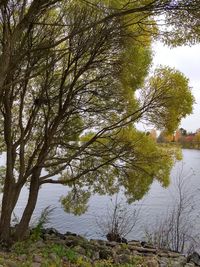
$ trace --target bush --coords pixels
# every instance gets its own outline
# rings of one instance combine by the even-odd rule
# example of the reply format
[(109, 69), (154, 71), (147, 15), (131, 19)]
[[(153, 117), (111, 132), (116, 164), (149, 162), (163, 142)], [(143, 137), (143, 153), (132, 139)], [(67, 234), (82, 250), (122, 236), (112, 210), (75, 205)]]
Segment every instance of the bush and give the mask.
[(170, 197), (173, 199), (172, 205), (168, 209), (167, 213), (162, 216), (160, 215), (158, 220), (155, 226), (151, 226), (151, 231), (146, 227), (146, 238), (148, 242), (159, 248), (171, 250), (182, 253), (191, 253), (195, 249), (200, 248), (200, 239), (195, 230), (195, 226), (199, 217), (197, 214), (196, 199), (199, 193), (190, 189), (189, 186), (193, 173), (190, 171), (186, 174), (183, 168), (183, 164), (182, 164), (176, 176), (173, 180), (175, 186), (175, 190)]
[(139, 210), (135, 208), (134, 209), (130, 209), (130, 205), (129, 205), (121, 200), (120, 202), (118, 199), (118, 194), (113, 202), (112, 198), (110, 204), (107, 208), (107, 212), (103, 215), (100, 216), (96, 218), (96, 223), (99, 229), (100, 229), (100, 233), (110, 241), (122, 242), (126, 242), (125, 238), (134, 228), (139, 219), (139, 215), (140, 209)]

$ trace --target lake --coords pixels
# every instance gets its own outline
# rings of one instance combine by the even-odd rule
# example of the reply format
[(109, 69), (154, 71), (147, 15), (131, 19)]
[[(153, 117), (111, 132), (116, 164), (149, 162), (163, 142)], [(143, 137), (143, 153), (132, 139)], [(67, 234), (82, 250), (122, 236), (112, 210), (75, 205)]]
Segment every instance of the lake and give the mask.
[[(135, 209), (139, 210), (139, 223), (128, 236), (129, 239), (144, 239), (144, 229), (148, 226), (154, 225), (160, 217), (164, 216), (169, 208), (174, 205), (174, 200), (176, 197), (175, 182), (175, 178), (179, 173), (183, 165), (185, 175), (189, 173), (186, 178), (188, 181), (187, 186), (188, 191), (192, 193), (193, 191), (198, 192), (200, 189), (200, 150), (191, 150), (183, 149), (183, 160), (175, 164), (175, 165), (171, 173), (171, 185), (167, 188), (163, 188), (156, 180), (152, 185), (148, 193), (144, 196), (142, 200), (138, 201), (134, 205), (130, 205), (130, 211)], [(90, 199), (88, 211), (84, 215), (76, 216), (64, 212), (59, 201), (59, 200), (62, 195), (66, 195), (67, 188), (61, 185), (44, 185), (40, 191), (37, 206), (33, 216), (33, 223), (38, 218), (44, 208), (50, 205), (55, 208), (51, 216), (50, 223), (48, 226), (54, 227), (62, 233), (69, 231), (81, 234), (89, 238), (102, 238), (102, 236), (99, 232), (99, 229), (96, 223), (96, 219), (100, 217), (105, 218), (107, 210), (111, 197), (95, 195)], [(15, 209), (15, 213), (18, 217), (21, 215), (27, 198), (27, 189), (23, 189), (23, 193), (18, 202), (17, 208)], [(119, 198), (123, 198), (122, 194)], [(199, 208), (200, 206), (200, 199), (199, 201)]]

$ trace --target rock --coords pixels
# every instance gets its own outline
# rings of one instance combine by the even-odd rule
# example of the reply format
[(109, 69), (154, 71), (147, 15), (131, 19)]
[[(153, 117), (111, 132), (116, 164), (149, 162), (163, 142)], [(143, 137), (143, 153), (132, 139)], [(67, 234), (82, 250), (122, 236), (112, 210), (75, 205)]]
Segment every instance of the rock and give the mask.
[(69, 261), (67, 257), (65, 256), (63, 257), (62, 258), (63, 262), (68, 263)]
[(100, 256), (99, 251), (95, 251), (93, 252), (91, 257), (93, 261), (101, 259), (100, 258)]
[(78, 234), (74, 233), (68, 231), (63, 235), (68, 236), (78, 236), (76, 235)]
[(50, 259), (55, 262), (57, 259), (57, 255), (54, 253), (50, 253), (49, 256)]
[(8, 267), (18, 267), (18, 264), (10, 260), (6, 260), (5, 262), (5, 266)]
[(126, 264), (130, 262), (131, 258), (130, 255), (124, 254), (119, 255), (117, 257), (118, 263), (122, 264)]
[(86, 252), (84, 248), (78, 245), (78, 246), (73, 247), (73, 250), (79, 254), (84, 255), (86, 254)]
[(66, 236), (65, 243), (65, 245), (70, 247), (73, 246), (71, 247), (78, 246), (80, 242), (80, 240), (75, 236)]
[(147, 267), (159, 267), (159, 264), (157, 260), (153, 258), (152, 259), (148, 259), (146, 262)]
[(58, 237), (56, 236), (58, 235), (56, 235), (52, 233), (53, 234), (44, 234), (43, 236), (43, 240), (47, 241), (51, 240), (49, 241), (59, 241), (57, 240), (61, 241), (62, 240)]
[(200, 266), (200, 256), (197, 252), (193, 252), (192, 254), (188, 256), (187, 261), (187, 262), (191, 263), (189, 262), (196, 264), (198, 266)]
[(60, 233), (54, 228), (46, 228), (44, 232), (46, 233), (44, 234), (50, 234), (51, 235), (53, 234), (56, 235)]
[(60, 245), (65, 246), (66, 242), (64, 241), (66, 240), (60, 239), (56, 237), (57, 238), (49, 239), (55, 244), (56, 244)]
[(99, 246), (99, 244), (98, 240), (90, 239), (89, 243), (94, 246)]
[(127, 243), (127, 238), (126, 240), (123, 236), (122, 238), (118, 233), (116, 233), (111, 232), (107, 234), (106, 237), (109, 242), (116, 241), (114, 242), (123, 243)]
[(131, 241), (130, 241), (126, 244), (133, 246), (141, 247), (141, 243), (139, 241), (133, 240)]
[(99, 252), (99, 258), (102, 259), (109, 260), (107, 259), (112, 258), (113, 255), (112, 250), (109, 249), (105, 247), (106, 248), (101, 248), (101, 250)]
[(41, 263), (33, 262), (31, 265), (31, 267), (41, 267), (43, 265)]
[(135, 250), (142, 253), (150, 253), (154, 254), (158, 251), (154, 248), (155, 249), (149, 248), (140, 247), (134, 246), (130, 246), (129, 244), (129, 249), (131, 250)]
[(128, 240), (126, 238), (122, 237), (121, 239), (121, 243), (123, 243), (127, 244), (128, 242)]
[(104, 240), (97, 240), (99, 245), (102, 246), (106, 246), (108, 242)]
[(118, 247), (114, 247), (113, 249), (116, 253), (116, 254), (120, 255), (118, 254), (125, 254), (129, 255), (132, 254), (130, 250), (128, 248), (124, 248), (121, 246), (116, 246)]
[(41, 248), (45, 247), (45, 245), (43, 241), (41, 240), (40, 240), (36, 242), (35, 245), (37, 248)]
[(23, 261), (22, 262), (27, 260), (27, 255), (25, 254), (21, 254), (23, 255), (19, 255), (18, 258), (19, 261)]
[(160, 253), (160, 250), (157, 254), (158, 256), (163, 257), (168, 257), (168, 256), (167, 252), (163, 252), (161, 251)]
[(160, 267), (168, 267), (169, 263), (169, 259), (166, 257), (161, 257), (163, 258), (159, 258), (159, 263)]
[(42, 256), (38, 255), (34, 255), (33, 258), (33, 262), (42, 263), (43, 259)]
[(40, 252), (47, 247), (49, 252), (48, 256), (48, 260), (53, 264), (57, 263), (60, 259), (59, 266), (74, 266), (67, 257), (58, 257), (55, 252), (50, 252), (49, 248), (55, 244), (59, 244), (66, 248), (71, 247), (76, 255), (89, 264), (101, 260), (110, 260), (118, 266), (131, 266), (136, 263), (141, 264), (139, 266), (154, 267), (189, 267), (200, 266), (200, 255), (195, 252), (187, 258), (183, 255), (172, 251), (163, 250), (154, 248), (151, 244), (143, 242), (141, 246), (141, 242), (133, 240), (126, 244), (122, 244), (115, 241), (95, 240), (91, 240), (89, 241), (84, 237), (68, 232), (64, 235), (60, 234), (55, 228), (48, 228), (42, 232), (44, 240), (42, 239), (31, 244), (28, 248), (28, 255), (24, 254), (18, 256), (15, 254), (14, 245), (12, 250), (13, 254), (4, 251), (0, 252), (0, 259), (2, 259), (0, 267), (18, 267), (30, 259), (30, 255), (32, 255), (32, 267), (42, 267), (45, 259)]
[(108, 242), (106, 245), (110, 247), (114, 247), (118, 245), (118, 242), (114, 241), (110, 241), (112, 242)]
[(176, 252), (172, 252), (170, 251), (169, 250), (168, 255), (170, 258), (175, 258), (180, 257), (180, 254)]
[(183, 256), (180, 256), (176, 259), (182, 267), (183, 266), (187, 263), (187, 258), (186, 257), (182, 255)]

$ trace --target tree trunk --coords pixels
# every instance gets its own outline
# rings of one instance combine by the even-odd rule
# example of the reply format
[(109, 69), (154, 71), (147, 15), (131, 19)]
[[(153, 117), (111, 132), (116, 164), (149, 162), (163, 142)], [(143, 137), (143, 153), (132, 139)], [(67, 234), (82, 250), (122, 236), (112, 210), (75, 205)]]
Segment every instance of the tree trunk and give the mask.
[(27, 231), (32, 215), (35, 208), (38, 196), (39, 188), (39, 180), (40, 170), (38, 170), (34, 172), (31, 178), (30, 188), (29, 192), (29, 196), (27, 204), (24, 211), (21, 219), (19, 223), (16, 227), (14, 236), (15, 240), (22, 240)]
[(11, 238), (10, 234), (11, 220), (12, 213), (18, 199), (21, 188), (15, 184), (9, 183), (11, 184), (6, 183), (4, 188), (4, 192), (2, 202), (1, 216), (0, 223), (0, 240), (5, 242), (8, 243), (10, 242), (10, 238)]
[(2, 202), (1, 214), (0, 219), (0, 241), (9, 244), (11, 241), (11, 227), (12, 213), (15, 207), (19, 197), (23, 184), (16, 184), (13, 180), (8, 177), (6, 177), (4, 187)]

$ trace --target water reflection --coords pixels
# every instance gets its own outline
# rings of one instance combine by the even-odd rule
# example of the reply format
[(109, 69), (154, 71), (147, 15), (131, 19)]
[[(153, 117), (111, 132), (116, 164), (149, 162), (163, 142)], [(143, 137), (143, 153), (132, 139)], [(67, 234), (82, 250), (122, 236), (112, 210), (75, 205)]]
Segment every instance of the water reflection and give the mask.
[[(50, 205), (57, 208), (53, 212), (51, 220), (51, 226), (63, 233), (67, 231), (76, 232), (91, 238), (102, 238), (98, 232), (99, 231), (95, 222), (95, 216), (104, 216), (106, 209), (110, 200), (110, 196), (103, 196), (95, 195), (90, 199), (88, 211), (84, 215), (76, 216), (64, 212), (59, 201), (60, 197), (66, 194), (68, 189), (61, 185), (44, 185), (40, 191), (37, 206), (33, 216), (33, 222), (45, 207)], [(159, 217), (166, 213), (170, 205), (173, 205), (174, 187), (173, 177), (169, 188), (162, 188), (160, 184), (155, 181), (152, 185), (149, 191), (142, 200), (136, 202), (135, 204), (140, 211), (140, 222), (134, 230), (129, 234), (128, 238), (133, 239), (142, 239), (144, 235), (144, 229), (146, 224), (151, 225), (155, 224)], [(192, 169), (195, 173), (193, 173), (189, 184), (188, 182), (188, 187), (191, 191), (200, 189), (200, 151), (196, 150), (188, 150), (184, 149), (183, 154), (184, 169), (186, 173)], [(18, 202), (15, 212), (17, 216), (21, 216), (27, 197), (27, 190), (23, 188), (23, 193)], [(172, 173), (172, 177), (176, 176), (176, 174), (182, 163), (181, 161), (174, 166)], [(119, 197), (123, 198), (123, 194)], [(130, 204), (130, 210), (132, 207)]]

